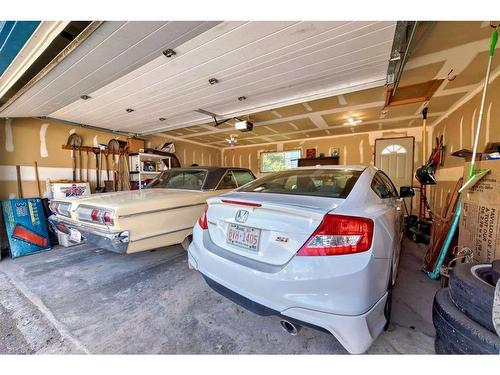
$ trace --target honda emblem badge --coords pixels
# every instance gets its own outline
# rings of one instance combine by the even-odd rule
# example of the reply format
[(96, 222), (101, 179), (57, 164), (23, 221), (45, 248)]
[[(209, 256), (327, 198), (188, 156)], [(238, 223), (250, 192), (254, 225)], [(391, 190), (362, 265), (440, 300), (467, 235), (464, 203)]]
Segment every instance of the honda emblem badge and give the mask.
[(246, 222), (248, 218), (249, 212), (245, 210), (238, 210), (236, 213), (235, 217), (235, 221), (241, 223), (242, 223)]

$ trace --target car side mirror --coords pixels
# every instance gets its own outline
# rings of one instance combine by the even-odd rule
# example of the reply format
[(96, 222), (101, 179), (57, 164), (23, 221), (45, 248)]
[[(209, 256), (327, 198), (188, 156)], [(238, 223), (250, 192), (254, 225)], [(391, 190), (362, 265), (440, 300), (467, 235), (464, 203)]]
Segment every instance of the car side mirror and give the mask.
[(415, 192), (413, 188), (409, 186), (401, 186), (399, 195), (401, 199), (402, 198), (413, 197), (415, 194)]

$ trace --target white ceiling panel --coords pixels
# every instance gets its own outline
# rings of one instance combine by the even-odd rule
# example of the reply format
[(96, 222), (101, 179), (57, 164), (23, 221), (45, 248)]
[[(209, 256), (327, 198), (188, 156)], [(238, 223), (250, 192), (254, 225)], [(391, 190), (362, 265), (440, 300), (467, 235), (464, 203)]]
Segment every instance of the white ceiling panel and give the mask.
[(120, 22), (114, 21), (104, 23), (86, 40), (43, 78), (17, 100), (9, 106), (0, 112), (0, 116), (11, 117), (46, 116), (69, 104), (78, 100), (83, 93), (88, 95), (101, 87), (114, 81), (124, 75), (131, 72), (158, 57), (165, 48), (175, 48), (219, 23), (199, 21), (151, 22), (136, 21), (132, 22)]
[[(113, 45), (100, 41), (100, 54), (89, 53), (94, 58), (86, 62), (95, 67), (78, 68), (76, 73), (68, 72), (64, 83), (54, 79), (44, 93), (58, 87), (58, 92), (47, 95), (41, 92), (25, 101), (24, 108), (15, 108), (25, 110), (30, 102), (33, 107), (29, 115), (48, 116), (78, 123), (137, 133), (148, 133), (208, 122), (210, 118), (194, 111), (200, 108), (216, 113), (222, 117), (236, 116), (383, 84), (395, 30), (396, 22), (257, 22), (225, 22), (214, 25), (199, 35), (191, 35), (175, 48), (177, 55), (169, 59), (160, 54), (148, 60), (144, 57), (144, 49), (139, 48), (141, 41), (150, 38), (169, 26), (148, 22), (151, 26)], [(117, 60), (120, 52), (134, 51), (136, 67), (125, 72), (124, 68), (113, 71), (115, 64), (112, 59), (96, 67), (98, 61), (106, 52)], [(106, 72), (109, 79), (104, 84), (91, 81), (99, 76), (99, 72)], [(91, 95), (91, 99), (85, 101), (78, 98), (83, 94)], [(220, 81), (212, 86), (207, 80), (214, 77)], [(127, 27), (124, 22), (114, 33)], [(239, 96), (245, 96), (247, 100), (237, 101)], [(185, 26), (183, 35), (187, 35), (189, 27)], [(127, 113), (126, 108), (134, 108), (133, 112)], [(198, 23), (198, 30), (204, 26)], [(161, 116), (166, 121), (158, 121)]]
[[(268, 47), (276, 58), (260, 55), (249, 61), (246, 56), (234, 51), (224, 57), (231, 71), (229, 72), (218, 70), (219, 66), (217, 59), (210, 61), (212, 74), (206, 73), (192, 85), (186, 86), (199, 69), (190, 69), (195, 71), (190, 75), (181, 74), (170, 78), (162, 79), (157, 75), (153, 75), (151, 82), (142, 89), (137, 85), (131, 95), (114, 100), (110, 94), (107, 100), (103, 100), (104, 106), (93, 111), (88, 109), (94, 104), (89, 102), (83, 105), (79, 114), (83, 117), (97, 115), (106, 125), (120, 115), (121, 125), (125, 125), (131, 117), (122, 108), (134, 108), (139, 117), (141, 113), (145, 116), (157, 114), (161, 117), (171, 118), (181, 113), (195, 109), (227, 102), (228, 98), (234, 103), (241, 94), (250, 99), (255, 92), (260, 92), (264, 86), (269, 90), (275, 82), (279, 85), (287, 85), (287, 80), (294, 80), (312, 77), (306, 75), (311, 72), (315, 75), (321, 74), (324, 69), (340, 71), (354, 65), (363, 65), (366, 60), (387, 61), (386, 52), (380, 54), (381, 46), (374, 43), (380, 39), (380, 34), (386, 34), (385, 44), (392, 44), (393, 26), (370, 31), (376, 25), (369, 25), (364, 36), (351, 35), (345, 36), (340, 40), (330, 40), (326, 43), (317, 43), (314, 48), (306, 47), (304, 51), (291, 47), (289, 53), (283, 52), (276, 54), (272, 44)], [(220, 80), (216, 86), (209, 85), (207, 79), (213, 76)], [(293, 28), (287, 28), (288, 33), (293, 32)], [(127, 81), (127, 85), (134, 85), (134, 82)], [(60, 116), (65, 114), (60, 112), (54, 115)], [(166, 107), (170, 112), (164, 113)], [(283, 41), (288, 39), (282, 35)], [(262, 47), (259, 51), (266, 52)]]

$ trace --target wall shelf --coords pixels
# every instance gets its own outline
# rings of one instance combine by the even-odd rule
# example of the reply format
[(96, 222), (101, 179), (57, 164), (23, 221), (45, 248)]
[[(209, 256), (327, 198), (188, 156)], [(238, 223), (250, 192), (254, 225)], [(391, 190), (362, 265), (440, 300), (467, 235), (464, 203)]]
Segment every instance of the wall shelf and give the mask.
[(163, 163), (167, 169), (171, 169), (171, 157), (155, 154), (138, 152), (140, 153), (133, 153), (129, 155), (129, 165), (131, 169), (129, 173), (132, 176), (137, 176), (137, 180), (134, 179), (134, 181), (138, 182), (138, 189), (141, 190), (142, 188), (142, 181), (147, 178), (155, 177), (162, 173), (164, 170), (148, 171), (143, 170), (143, 162), (154, 162), (157, 169), (159, 163)]

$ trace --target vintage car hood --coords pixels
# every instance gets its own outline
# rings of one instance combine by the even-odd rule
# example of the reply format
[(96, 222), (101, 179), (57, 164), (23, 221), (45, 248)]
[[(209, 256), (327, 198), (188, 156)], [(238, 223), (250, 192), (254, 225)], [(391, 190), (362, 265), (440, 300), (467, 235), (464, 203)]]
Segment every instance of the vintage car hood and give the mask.
[(88, 197), (68, 199), (58, 199), (58, 201), (67, 201), (72, 203), (72, 210), (75, 210), (80, 204), (113, 209), (115, 212), (115, 216), (125, 215), (173, 207), (204, 203), (208, 196), (213, 195), (208, 192), (177, 189), (144, 189), (142, 190), (136, 190), (98, 194), (94, 194)]

